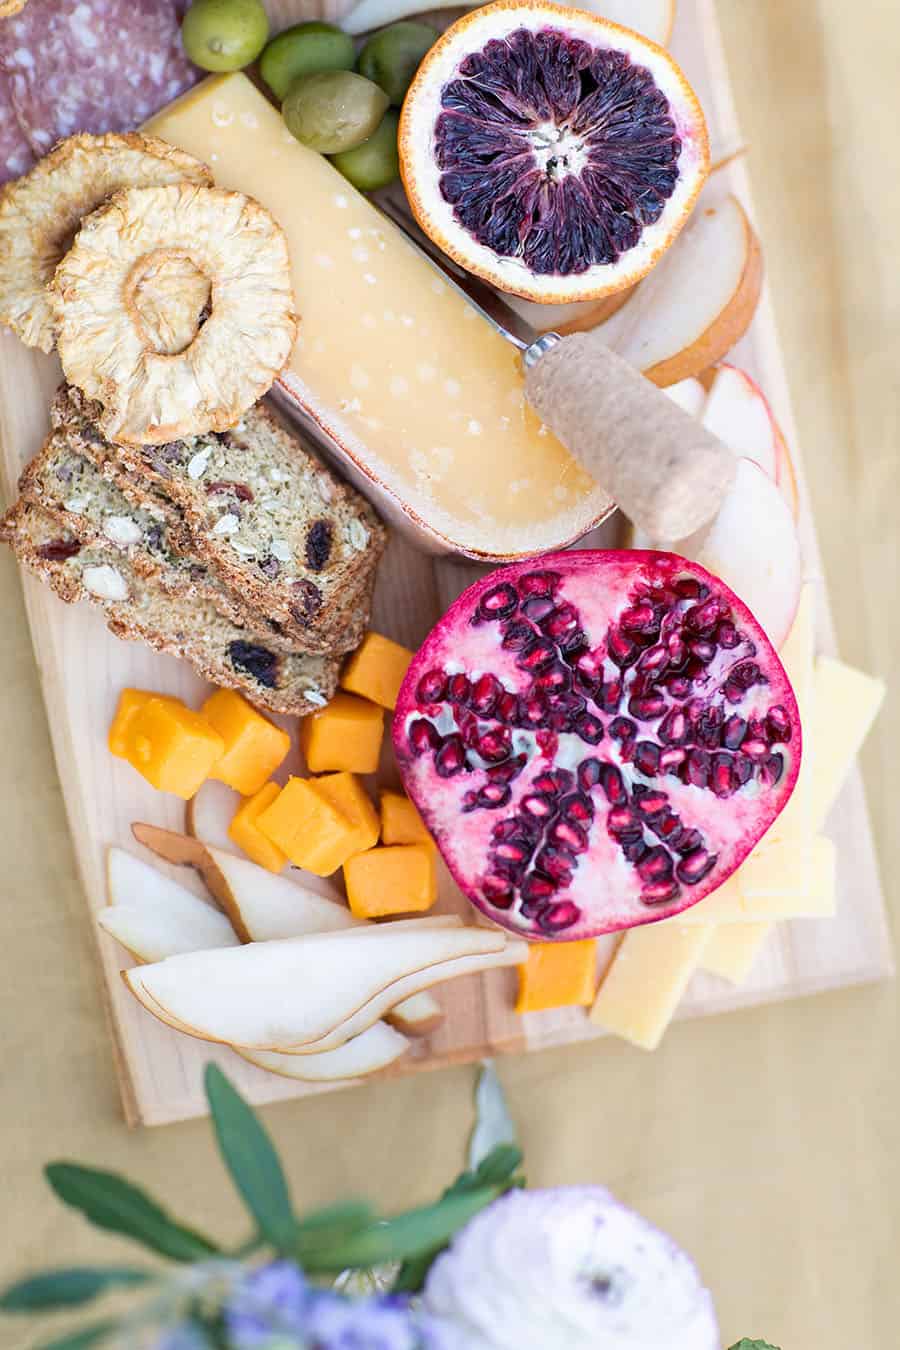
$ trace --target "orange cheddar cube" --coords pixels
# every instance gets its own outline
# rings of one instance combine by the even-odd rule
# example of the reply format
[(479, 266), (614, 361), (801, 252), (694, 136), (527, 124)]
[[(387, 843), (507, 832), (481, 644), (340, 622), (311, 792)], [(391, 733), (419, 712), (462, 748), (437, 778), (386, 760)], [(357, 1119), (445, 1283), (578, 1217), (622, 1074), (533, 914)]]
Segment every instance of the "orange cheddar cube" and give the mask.
[(128, 740), (131, 726), (137, 713), (152, 699), (159, 699), (177, 706), (184, 706), (181, 700), (149, 691), (144, 691), (132, 688), (124, 688), (120, 696), (119, 703), (108, 733), (108, 748), (113, 755), (122, 758), (127, 757)]
[(213, 767), (221, 757), (225, 747), (223, 739), (202, 716), (174, 699), (153, 697), (135, 711), (125, 736), (125, 758), (156, 788), (189, 800), (209, 776)]
[(426, 845), (403, 845), (374, 848), (351, 857), (344, 865), (344, 876), (350, 909), (355, 917), (369, 919), (425, 911), (431, 908), (437, 897), (436, 859), (434, 849)]
[(244, 796), (252, 796), (258, 792), (284, 760), (290, 749), (290, 736), (252, 707), (248, 701), (233, 689), (219, 689), (202, 704), (201, 713), (225, 741), (225, 752), (210, 776), (239, 791)]
[(405, 794), (389, 790), (383, 790), (380, 795), (381, 831), (382, 842), (386, 845), (419, 844), (427, 844), (434, 846), (433, 840), (415, 806)]
[(342, 771), (357, 773), (374, 773), (378, 766), (384, 728), (383, 709), (378, 705), (346, 693), (338, 693), (327, 707), (300, 720), (300, 745), (311, 773)]
[(317, 790), (313, 780), (292, 777), (274, 800), (257, 817), (258, 828), (292, 863), (319, 876), (328, 876), (337, 871), (352, 853), (358, 828), (345, 812), (323, 793)]
[(288, 860), (286, 854), (262, 832), (258, 825), (258, 818), (262, 812), (271, 806), (282, 790), (278, 783), (270, 781), (253, 795), (245, 798), (232, 820), (227, 832), (230, 839), (256, 864), (274, 873), (281, 873)]
[(380, 831), (379, 817), (362, 783), (351, 773), (339, 772), (311, 780), (311, 786), (346, 814), (355, 827), (356, 833), (353, 849), (354, 854), (370, 849), (378, 842)]
[(552, 943), (532, 943), (529, 948), (528, 961), (519, 967), (519, 988), (515, 1011), (519, 1013), (535, 1012), (570, 1006), (588, 1006), (593, 1003), (596, 989), (596, 940), (589, 939), (580, 941)]
[(357, 650), (347, 661), (340, 679), (341, 686), (345, 689), (391, 710), (395, 709), (401, 685), (413, 655), (409, 649), (375, 632), (369, 632)]

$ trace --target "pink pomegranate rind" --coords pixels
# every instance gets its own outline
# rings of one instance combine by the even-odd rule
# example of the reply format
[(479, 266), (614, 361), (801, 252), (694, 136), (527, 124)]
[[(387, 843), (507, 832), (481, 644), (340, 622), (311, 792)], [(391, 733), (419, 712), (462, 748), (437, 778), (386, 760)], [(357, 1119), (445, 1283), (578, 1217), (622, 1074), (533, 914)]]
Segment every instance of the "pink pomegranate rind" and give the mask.
[(550, 555), (500, 569), (467, 589), (434, 628), (409, 667), (394, 714), (393, 737), (401, 777), (461, 889), (477, 908), (503, 927), (536, 940), (576, 940), (668, 918), (696, 904), (726, 880), (777, 818), (791, 796), (799, 770), (803, 743), (796, 699), (776, 652), (749, 610), (724, 583), (696, 564), (672, 554), (646, 551), (577, 551)]

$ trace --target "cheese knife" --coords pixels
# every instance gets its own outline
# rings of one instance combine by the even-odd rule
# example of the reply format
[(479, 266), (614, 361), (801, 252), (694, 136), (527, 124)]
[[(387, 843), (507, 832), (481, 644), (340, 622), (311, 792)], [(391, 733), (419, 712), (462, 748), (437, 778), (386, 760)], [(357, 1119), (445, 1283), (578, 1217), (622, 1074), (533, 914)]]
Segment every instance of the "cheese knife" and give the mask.
[(520, 351), (524, 368), (526, 397), (540, 418), (643, 533), (655, 541), (671, 543), (694, 533), (715, 516), (736, 474), (736, 458), (727, 447), (605, 344), (595, 331), (562, 336), (554, 332), (539, 333), (489, 285), (465, 271), (431, 241), (390, 194), (377, 194), (376, 204), (432, 266), (506, 340)]

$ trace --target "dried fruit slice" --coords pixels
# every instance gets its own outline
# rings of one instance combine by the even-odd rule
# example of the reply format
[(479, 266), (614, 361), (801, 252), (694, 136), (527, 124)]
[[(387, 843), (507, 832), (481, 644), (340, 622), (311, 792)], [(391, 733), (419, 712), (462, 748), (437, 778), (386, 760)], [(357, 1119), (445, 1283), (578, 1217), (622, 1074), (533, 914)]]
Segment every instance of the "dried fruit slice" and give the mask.
[[(108, 439), (126, 444), (157, 444), (228, 428), (267, 391), (290, 354), (296, 328), (287, 246), (282, 230), (264, 207), (240, 193), (182, 183), (163, 187), (133, 188), (119, 193), (87, 219), (58, 268), (50, 289), (59, 321), (58, 350), (68, 380), (104, 407), (98, 424)], [(144, 279), (178, 264), (188, 263), (211, 283), (211, 311), (186, 347), (174, 354), (154, 346), (154, 332), (145, 327), (138, 293)]]
[(708, 140), (702, 109), (681, 71), (664, 50), (634, 32), (579, 10), (563, 10), (542, 0), (502, 0), (460, 18), (426, 55), (404, 103), (400, 128), (401, 171), (409, 200), (421, 226), (453, 259), (504, 290), (547, 304), (598, 299), (633, 284), (648, 272), (683, 227), (709, 170)]
[(49, 353), (55, 344), (58, 328), (46, 289), (83, 219), (119, 190), (135, 186), (152, 186), (187, 181), (207, 186), (213, 181), (208, 168), (198, 160), (157, 138), (135, 134), (75, 135), (63, 140), (25, 176), (7, 185), (0, 194), (0, 320), (10, 325), (25, 343)]
[(0, 18), (10, 17), (21, 12), (29, 0), (0, 0)]
[(394, 742), (403, 781), (460, 886), (476, 906), (505, 927), (537, 939), (580, 939), (665, 918), (690, 907), (725, 881), (781, 812), (793, 789), (800, 763), (801, 735), (796, 700), (775, 651), (752, 614), (727, 586), (703, 568), (673, 554), (643, 551), (587, 551), (552, 555), (499, 570), (467, 589), (431, 634), (409, 668), (394, 720)]

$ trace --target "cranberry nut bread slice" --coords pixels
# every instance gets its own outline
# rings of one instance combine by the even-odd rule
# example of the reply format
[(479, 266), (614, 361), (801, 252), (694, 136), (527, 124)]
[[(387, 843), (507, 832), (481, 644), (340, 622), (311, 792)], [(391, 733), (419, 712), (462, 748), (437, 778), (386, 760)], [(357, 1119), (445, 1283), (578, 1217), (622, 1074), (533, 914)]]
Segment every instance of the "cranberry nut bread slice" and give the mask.
[(255, 704), (271, 712), (304, 715), (326, 704), (336, 689), (339, 660), (306, 654), (285, 655), (273, 651), (267, 637), (228, 621), (205, 597), (185, 595), (176, 600), (160, 583), (158, 576), (142, 576), (132, 562), (113, 544), (83, 543), (43, 510), (21, 499), (0, 523), (0, 537), (11, 544), (21, 562), (44, 581), (67, 603), (89, 598), (104, 610), (111, 632), (124, 639), (141, 639), (158, 651), (181, 657), (217, 686), (239, 689)]
[(85, 456), (73, 448), (67, 436), (54, 431), (20, 477), (19, 486), (22, 497), (45, 512), (85, 544), (113, 545), (123, 553), (139, 575), (156, 578), (163, 589), (174, 596), (196, 596), (212, 604), (221, 614), (239, 627), (251, 627), (265, 633), (273, 650), (295, 654), (297, 645), (284, 635), (278, 625), (251, 610), (237, 593), (229, 589), (190, 550), (190, 540), (182, 520), (173, 519), (150, 498), (146, 506), (136, 506)]
[(107, 472), (122, 475), (118, 484), (131, 499), (152, 493), (167, 498), (184, 516), (196, 554), (256, 610), (279, 622), (301, 649), (318, 652), (351, 650), (362, 636), (358, 613), (361, 596), (371, 589), (371, 577), (385, 545), (385, 532), (372, 509), (353, 489), (337, 480), (263, 405), (256, 405), (230, 430), (156, 446), (126, 447), (112, 444), (102, 436), (96, 423), (96, 406), (73, 388), (60, 389), (51, 410), (53, 425), (65, 432), (79, 449)]

